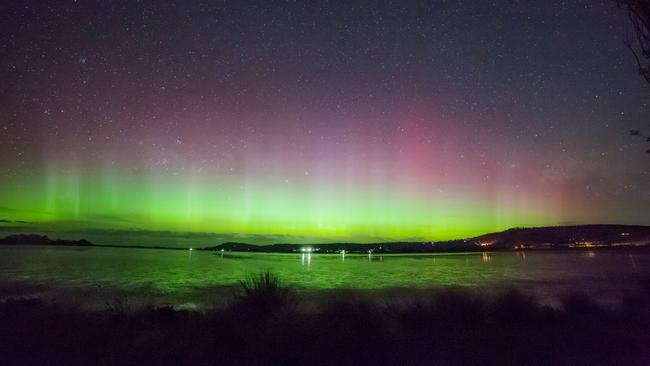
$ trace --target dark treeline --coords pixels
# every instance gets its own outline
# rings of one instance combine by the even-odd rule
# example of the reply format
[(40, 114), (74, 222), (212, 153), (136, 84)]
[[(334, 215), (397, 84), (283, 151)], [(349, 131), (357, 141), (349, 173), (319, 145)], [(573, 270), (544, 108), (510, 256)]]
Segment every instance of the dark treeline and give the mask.
[(559, 308), (546, 307), (519, 292), (507, 292), (496, 298), (485, 298), (454, 290), (440, 291), (405, 304), (383, 304), (350, 294), (342, 298), (323, 301), (314, 309), (305, 310), (300, 298), (291, 290), (280, 285), (272, 275), (265, 274), (242, 282), (241, 290), (226, 307), (202, 312), (178, 311), (170, 307), (130, 308), (127, 302), (115, 302), (102, 311), (84, 311), (62, 307), (36, 299), (6, 299), (0, 303), (0, 352), (4, 365), (321, 365), (648, 365), (650, 360), (650, 288), (628, 295), (615, 308), (603, 307), (587, 297), (575, 294), (566, 297)]

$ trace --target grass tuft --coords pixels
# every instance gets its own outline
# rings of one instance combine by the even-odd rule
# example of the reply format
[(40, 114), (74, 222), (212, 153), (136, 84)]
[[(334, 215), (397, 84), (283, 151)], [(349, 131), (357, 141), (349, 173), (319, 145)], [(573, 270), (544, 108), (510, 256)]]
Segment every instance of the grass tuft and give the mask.
[(287, 314), (295, 311), (298, 303), (297, 298), (292, 290), (288, 287), (282, 285), (278, 277), (269, 272), (265, 272), (251, 276), (244, 280), (240, 280), (240, 290), (237, 296), (235, 296), (232, 308), (237, 310), (245, 316), (254, 315), (256, 319), (272, 318)]

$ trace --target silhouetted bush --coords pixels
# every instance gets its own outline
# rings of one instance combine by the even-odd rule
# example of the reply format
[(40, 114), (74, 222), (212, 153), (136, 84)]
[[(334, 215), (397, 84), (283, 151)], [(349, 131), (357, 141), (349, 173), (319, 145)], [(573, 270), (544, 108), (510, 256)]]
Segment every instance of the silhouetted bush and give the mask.
[(234, 298), (230, 310), (236, 312), (249, 319), (252, 317), (257, 321), (263, 321), (285, 316), (295, 311), (298, 303), (298, 299), (290, 288), (282, 286), (278, 278), (269, 272), (265, 272), (260, 274), (251, 276), (245, 280), (240, 280), (240, 291)]

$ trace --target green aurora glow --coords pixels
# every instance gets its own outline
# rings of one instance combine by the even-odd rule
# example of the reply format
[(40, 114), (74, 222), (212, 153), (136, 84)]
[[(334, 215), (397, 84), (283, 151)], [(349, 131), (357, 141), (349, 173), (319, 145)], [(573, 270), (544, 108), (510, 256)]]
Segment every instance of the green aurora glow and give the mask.
[(527, 224), (552, 222), (543, 216), (497, 215), (491, 202), (479, 202), (441, 197), (428, 200), (383, 194), (386, 199), (378, 199), (382, 192), (368, 192), (361, 189), (321, 189), (317, 192), (313, 186), (247, 184), (245, 190), (236, 185), (198, 184), (187, 185), (179, 181), (168, 180), (158, 183), (132, 179), (119, 181), (113, 177), (106, 180), (84, 179), (75, 175), (49, 176), (45, 181), (23, 182), (0, 186), (0, 193), (5, 199), (0, 213), (5, 217), (40, 224), (55, 231), (80, 230), (84, 228), (122, 230), (132, 229), (239, 234), (311, 237), (326, 241), (352, 240), (357, 241), (460, 238), (499, 229)]

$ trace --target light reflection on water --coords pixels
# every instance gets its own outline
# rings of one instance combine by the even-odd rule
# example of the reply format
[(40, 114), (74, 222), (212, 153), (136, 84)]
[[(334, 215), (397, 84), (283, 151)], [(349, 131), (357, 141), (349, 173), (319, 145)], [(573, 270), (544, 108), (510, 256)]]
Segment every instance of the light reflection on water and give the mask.
[(310, 252), (306, 253), (301, 253), (301, 264), (304, 268), (306, 266), (307, 270), (311, 268), (311, 263), (312, 253)]
[(492, 259), (492, 254), (488, 252), (483, 252), (482, 255), (482, 261), (485, 262), (490, 262)]
[(359, 254), (322, 254), (307, 252), (292, 254), (262, 254), (219, 252), (97, 248), (3, 247), (0, 250), (0, 285), (15, 284), (39, 286), (49, 291), (60, 289), (76, 289), (86, 291), (120, 291), (126, 293), (145, 293), (157, 297), (191, 297), (201, 292), (232, 286), (252, 274), (269, 271), (277, 275), (284, 284), (308, 290), (347, 288), (370, 290), (392, 288), (422, 289), (450, 286), (489, 288), (509, 286), (547, 291), (564, 291), (574, 289), (589, 292), (617, 291), (641, 278), (650, 276), (650, 252), (606, 251), (544, 252), (491, 252), (456, 254), (418, 255), (379, 255), (375, 253)]

